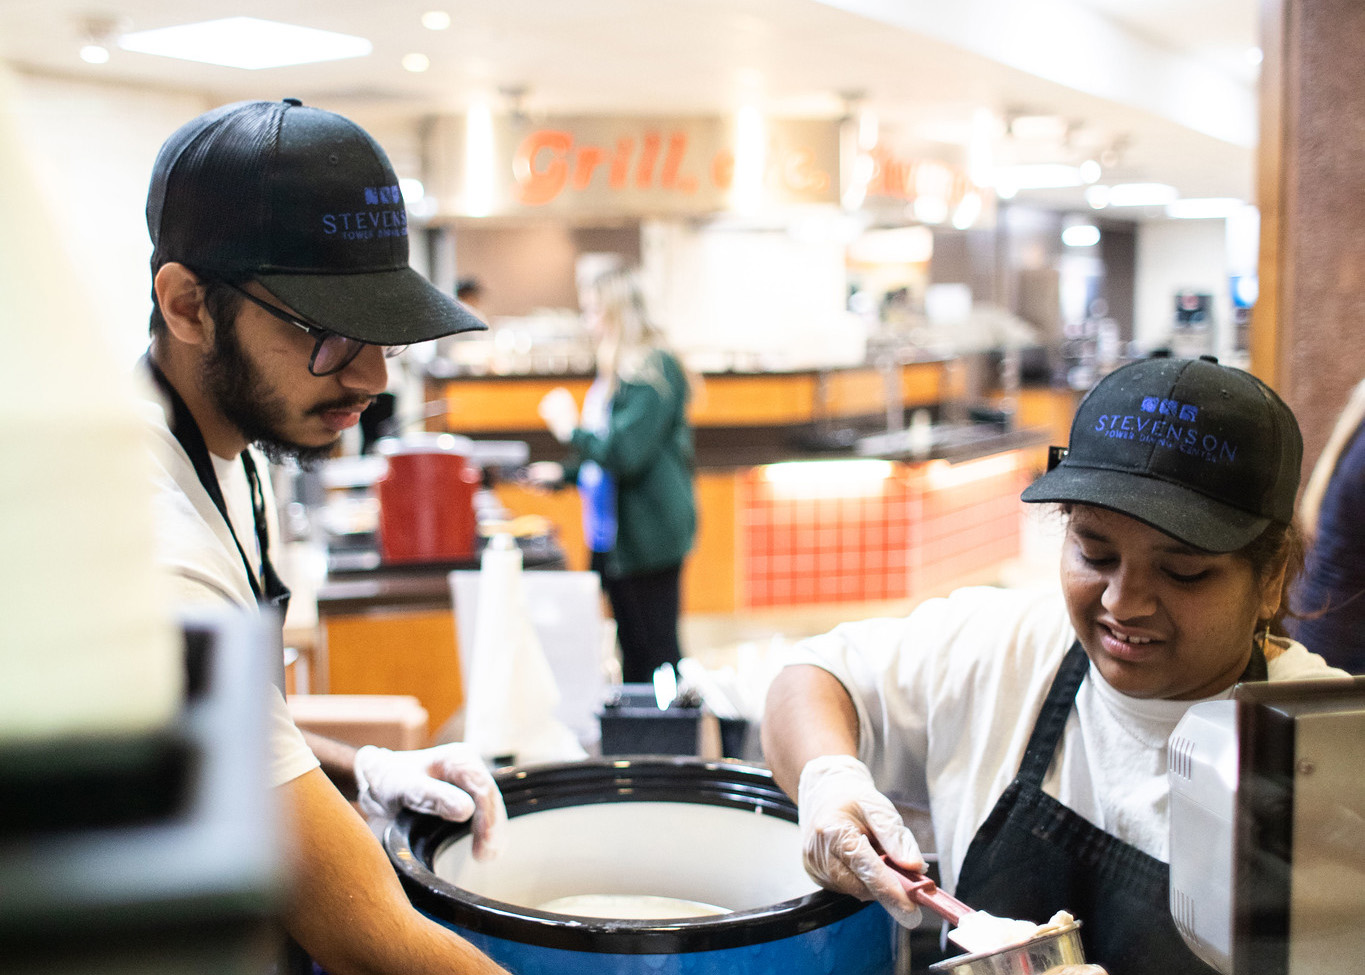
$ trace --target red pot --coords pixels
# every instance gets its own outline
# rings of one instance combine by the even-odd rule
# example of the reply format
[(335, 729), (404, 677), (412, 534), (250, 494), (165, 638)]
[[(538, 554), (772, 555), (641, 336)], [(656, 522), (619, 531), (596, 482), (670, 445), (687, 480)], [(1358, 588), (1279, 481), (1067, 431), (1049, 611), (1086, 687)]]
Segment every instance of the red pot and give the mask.
[(379, 537), (382, 560), (388, 563), (445, 562), (473, 559), (476, 551), (477, 529), (474, 500), (481, 473), (466, 461), (472, 444), (467, 438), (446, 434), (412, 434), (399, 438), (386, 438), (377, 445), (378, 452), (388, 458), (387, 472), (374, 483), (379, 504)]

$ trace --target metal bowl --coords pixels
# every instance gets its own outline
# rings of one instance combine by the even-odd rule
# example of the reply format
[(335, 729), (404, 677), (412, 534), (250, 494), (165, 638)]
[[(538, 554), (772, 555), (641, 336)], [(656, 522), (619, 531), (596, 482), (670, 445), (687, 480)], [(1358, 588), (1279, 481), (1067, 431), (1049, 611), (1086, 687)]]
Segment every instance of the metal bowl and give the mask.
[(1058, 931), (1041, 936), (1024, 943), (992, 952), (963, 955), (950, 958), (930, 966), (928, 971), (940, 975), (1040, 975), (1055, 966), (1086, 963), (1079, 933), (1080, 921), (1073, 921)]

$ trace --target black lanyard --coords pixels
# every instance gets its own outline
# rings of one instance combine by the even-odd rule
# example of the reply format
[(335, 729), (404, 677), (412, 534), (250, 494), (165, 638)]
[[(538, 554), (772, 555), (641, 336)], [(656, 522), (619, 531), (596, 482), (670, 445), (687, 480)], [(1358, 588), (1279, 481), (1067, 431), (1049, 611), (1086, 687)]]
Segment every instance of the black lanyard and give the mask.
[(248, 449), (242, 452), (241, 459), (251, 493), (254, 527), (261, 558), (258, 580), (256, 571), (237, 537), (215, 469), (201, 431), (184, 401), (148, 354), (142, 358), (160, 390), (166, 397), (172, 409), (170, 428), (173, 435), (189, 457), (198, 479), (226, 523), (243, 563), (253, 593), (258, 603), (278, 609), (282, 619), (288, 607), (290, 591), (278, 575), (269, 558), (269, 532), (263, 491), (254, 462)]

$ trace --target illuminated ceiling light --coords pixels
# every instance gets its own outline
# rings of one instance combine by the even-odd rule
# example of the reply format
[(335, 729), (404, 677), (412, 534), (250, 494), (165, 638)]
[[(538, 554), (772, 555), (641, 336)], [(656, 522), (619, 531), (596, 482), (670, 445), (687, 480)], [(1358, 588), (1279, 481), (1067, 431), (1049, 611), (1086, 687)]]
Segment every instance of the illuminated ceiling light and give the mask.
[(402, 67), (406, 70), (413, 73), (421, 73), (427, 71), (430, 66), (430, 60), (425, 54), (415, 52), (404, 55), (401, 61)]
[(1061, 142), (1065, 137), (1070, 124), (1060, 116), (1033, 115), (1020, 115), (1010, 119), (1008, 125), (1010, 136), (1023, 141)]
[(1086, 184), (1092, 184), (1096, 183), (1102, 174), (1102, 168), (1098, 161), (1092, 159), (1084, 161), (1079, 167), (1079, 171), (1082, 181)]
[(929, 262), (933, 253), (933, 232), (926, 227), (914, 226), (870, 230), (860, 236), (849, 245), (848, 258), (855, 263), (878, 264), (915, 264)]
[(998, 168), (995, 172), (995, 185), (1000, 186), (1008, 185), (1018, 190), (1068, 188), (1082, 185), (1082, 177), (1078, 167), (1061, 164), (1023, 164)]
[(1004, 183), (997, 183), (995, 189), (997, 196), (1001, 199), (1007, 200), (1012, 199), (1017, 195), (1018, 189), (1012, 184)]
[(1110, 187), (1106, 185), (1097, 185), (1088, 186), (1085, 192), (1085, 197), (1088, 204), (1094, 209), (1103, 209), (1108, 205), (1110, 194)]
[(979, 108), (972, 113), (971, 132), (967, 155), (967, 167), (969, 177), (973, 184), (979, 187), (990, 186), (992, 173), (994, 166), (994, 143), (998, 133), (999, 126), (996, 117), (989, 109)]
[(974, 191), (968, 191), (963, 197), (954, 211), (952, 219), (952, 224), (956, 229), (963, 230), (970, 228), (980, 216), (982, 208), (982, 199), (980, 194)]
[(493, 159), (494, 145), (492, 116), (489, 104), (481, 100), (471, 105), (466, 116), (465, 151), (465, 212), (472, 216), (488, 216), (493, 210), (496, 167)]
[(248, 17), (232, 17), (223, 19), (125, 34), (119, 40), (119, 46), (125, 50), (223, 66), (252, 70), (365, 56), (372, 51), (371, 42), (365, 38)]
[(1177, 199), (1179, 194), (1175, 187), (1159, 183), (1129, 183), (1112, 185), (1109, 189), (1108, 205), (1116, 207), (1162, 206), (1172, 203)]
[(1077, 224), (1063, 228), (1061, 236), (1064, 245), (1071, 247), (1087, 247), (1096, 245), (1099, 241), (1101, 236), (1099, 228), (1091, 224)]
[(423, 219), (433, 216), (437, 208), (435, 198), (426, 194), (425, 187), (421, 180), (413, 177), (400, 178), (399, 183), (406, 210), (416, 218)]
[(79, 57), (87, 63), (97, 65), (107, 64), (110, 59), (110, 50), (126, 22), (121, 18), (109, 16), (93, 15), (81, 18), (80, 25), (83, 43), (79, 50)]
[(763, 190), (763, 177), (766, 166), (766, 128), (763, 117), (758, 108), (747, 104), (737, 111), (735, 123), (735, 156), (732, 195), (732, 207), (742, 213), (752, 213), (757, 211), (762, 200)]
[(1166, 205), (1166, 216), (1175, 219), (1208, 219), (1225, 218), (1239, 211), (1245, 205), (1244, 201), (1234, 198), (1194, 198), (1176, 200)]
[(1245, 59), (1247, 63), (1253, 66), (1258, 66), (1263, 62), (1264, 56), (1262, 49), (1258, 47), (1250, 47), (1245, 53)]
[(440, 10), (433, 10), (422, 13), (421, 20), (422, 26), (429, 30), (436, 31), (446, 30), (451, 26), (452, 20), (448, 12)]
[(917, 196), (913, 203), (912, 210), (915, 219), (924, 224), (933, 225), (939, 225), (946, 221), (949, 215), (949, 206), (946, 200), (938, 196)]

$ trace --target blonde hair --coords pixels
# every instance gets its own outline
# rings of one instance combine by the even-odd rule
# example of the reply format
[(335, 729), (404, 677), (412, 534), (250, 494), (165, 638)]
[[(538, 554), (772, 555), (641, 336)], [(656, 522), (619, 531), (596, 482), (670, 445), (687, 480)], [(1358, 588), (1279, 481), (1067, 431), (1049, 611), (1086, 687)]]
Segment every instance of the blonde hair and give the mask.
[(637, 277), (629, 268), (614, 268), (595, 277), (585, 286), (585, 293), (591, 296), (606, 329), (606, 335), (599, 348), (598, 373), (609, 377), (613, 387), (617, 379), (633, 383), (648, 383), (657, 387), (667, 386), (654, 352), (668, 349), (663, 333), (649, 318)]
[(1305, 487), (1298, 509), (1298, 515), (1302, 529), (1311, 539), (1316, 533), (1320, 506), (1330, 480), (1338, 465), (1340, 457), (1365, 418), (1365, 380), (1362, 380), (1353, 390), (1334, 427)]

